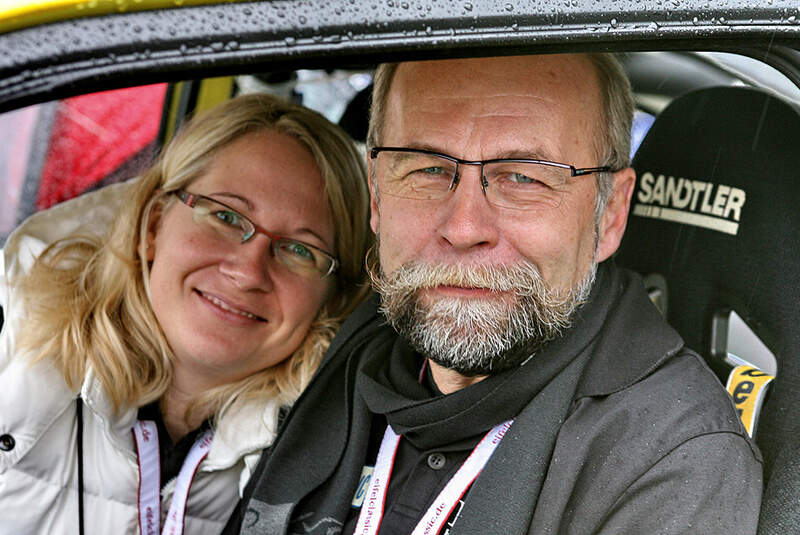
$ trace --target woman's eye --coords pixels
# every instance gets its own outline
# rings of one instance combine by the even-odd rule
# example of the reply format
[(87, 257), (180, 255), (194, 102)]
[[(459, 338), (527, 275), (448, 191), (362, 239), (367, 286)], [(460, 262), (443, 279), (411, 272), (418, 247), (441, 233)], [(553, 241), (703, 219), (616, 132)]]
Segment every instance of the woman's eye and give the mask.
[(314, 255), (310, 248), (299, 242), (292, 242), (287, 245), (287, 250), (297, 257), (303, 258), (312, 259)]
[(232, 226), (241, 226), (242, 217), (238, 213), (228, 210), (221, 210), (214, 213), (214, 216), (221, 222), (227, 225)]

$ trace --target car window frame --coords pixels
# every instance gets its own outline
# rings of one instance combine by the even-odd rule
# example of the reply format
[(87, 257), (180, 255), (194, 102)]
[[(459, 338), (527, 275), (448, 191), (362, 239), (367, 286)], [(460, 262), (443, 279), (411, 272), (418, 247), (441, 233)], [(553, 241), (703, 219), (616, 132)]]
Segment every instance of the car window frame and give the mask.
[(15, 30), (0, 35), (0, 111), (104, 89), (234, 74), (255, 70), (314, 68), (330, 65), (363, 66), (393, 60), (538, 53), (643, 50), (694, 50), (730, 52), (751, 56), (774, 66), (800, 87), (800, 14), (791, 0), (773, 0), (761, 6), (739, 0), (711, 6), (705, 0), (693, 0), (627, 9), (632, 4), (550, 0), (527, 4), (455, 0), (376, 2), (369, 9), (349, 0), (276, 0), (176, 7), (145, 11), (129, 11), (72, 19)]

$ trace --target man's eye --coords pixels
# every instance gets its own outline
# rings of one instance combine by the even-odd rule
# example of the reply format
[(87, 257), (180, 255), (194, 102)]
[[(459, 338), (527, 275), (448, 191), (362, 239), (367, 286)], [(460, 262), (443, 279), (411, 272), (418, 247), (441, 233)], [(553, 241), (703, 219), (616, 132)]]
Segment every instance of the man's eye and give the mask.
[(528, 184), (537, 182), (537, 180), (526, 175), (521, 173), (513, 172), (508, 174), (508, 179), (512, 182), (520, 184)]
[(422, 168), (415, 172), (418, 173), (433, 175), (440, 175), (445, 174), (445, 170), (441, 167), (435, 166), (430, 167)]
[(215, 211), (213, 215), (219, 221), (227, 225), (237, 227), (241, 226), (242, 222), (242, 216), (235, 212), (228, 210)]
[(439, 183), (445, 181), (449, 182), (452, 178), (452, 171), (442, 166), (429, 166), (416, 168), (412, 171), (406, 174), (405, 178), (411, 179), (417, 182), (422, 181), (427, 181)]

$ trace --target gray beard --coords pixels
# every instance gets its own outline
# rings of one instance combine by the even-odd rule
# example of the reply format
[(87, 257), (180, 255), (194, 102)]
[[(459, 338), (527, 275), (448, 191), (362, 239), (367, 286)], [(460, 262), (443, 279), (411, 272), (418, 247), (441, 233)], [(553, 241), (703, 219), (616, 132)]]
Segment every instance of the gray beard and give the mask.
[[(575, 310), (586, 301), (595, 278), (597, 264), (594, 259), (586, 276), (574, 287), (566, 291), (552, 290), (543, 280), (536, 266), (529, 262), (508, 266), (427, 265), (414, 262), (400, 267), (389, 275), (370, 270), (374, 286), (381, 296), (381, 309), (392, 326), (407, 339), (415, 350), (440, 365), (466, 376), (489, 375), (520, 365), (568, 328)], [(424, 289), (441, 285), (482, 288), (502, 293), (487, 299), (441, 297), (431, 301), (423, 297)]]

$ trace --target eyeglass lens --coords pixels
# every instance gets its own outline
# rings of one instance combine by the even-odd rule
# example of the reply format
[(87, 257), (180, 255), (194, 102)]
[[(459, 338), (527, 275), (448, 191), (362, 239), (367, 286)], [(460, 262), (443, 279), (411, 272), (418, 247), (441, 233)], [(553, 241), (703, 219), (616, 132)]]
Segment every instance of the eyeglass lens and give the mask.
[[(256, 232), (255, 226), (249, 219), (230, 208), (205, 197), (197, 197), (193, 210), (193, 219), (201, 227), (230, 242), (243, 243), (249, 240)], [(321, 251), (300, 241), (282, 237), (275, 239), (270, 238), (272, 242), (272, 250), (276, 257), (291, 270), (299, 274), (318, 277), (326, 275), (332, 270), (333, 260)]]
[[(547, 209), (556, 207), (560, 204), (567, 179), (571, 174), (570, 169), (536, 163), (503, 160), (483, 163), (483, 175), (487, 200), (497, 206), (520, 209)], [(440, 200), (448, 195), (456, 173), (463, 174), (466, 166), (441, 156), (420, 152), (380, 151), (376, 158), (376, 170), (381, 194), (417, 200)]]

